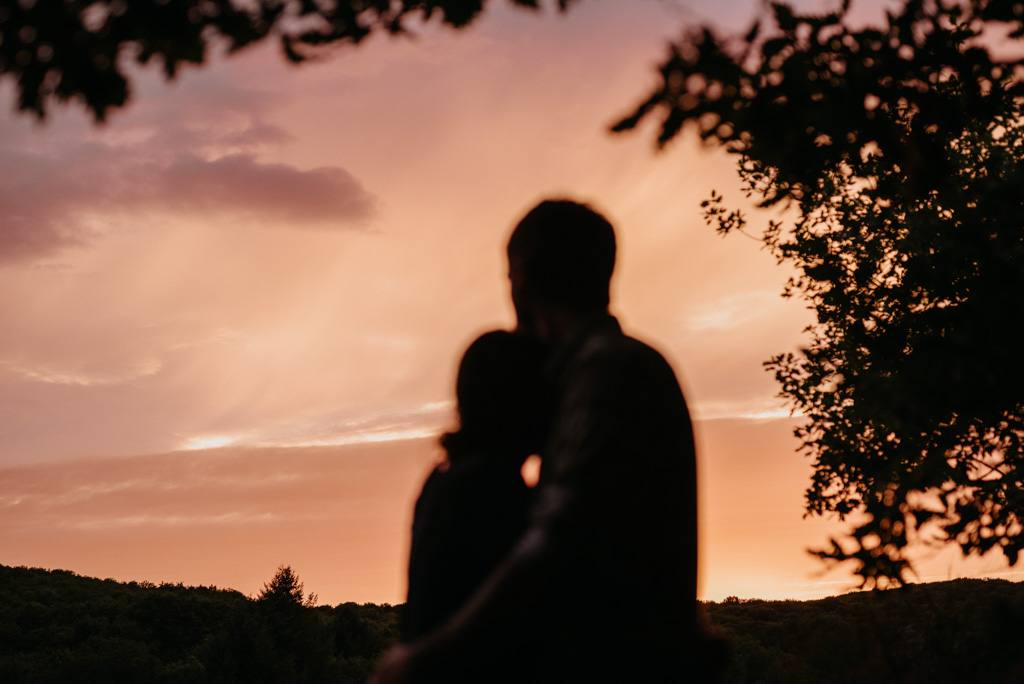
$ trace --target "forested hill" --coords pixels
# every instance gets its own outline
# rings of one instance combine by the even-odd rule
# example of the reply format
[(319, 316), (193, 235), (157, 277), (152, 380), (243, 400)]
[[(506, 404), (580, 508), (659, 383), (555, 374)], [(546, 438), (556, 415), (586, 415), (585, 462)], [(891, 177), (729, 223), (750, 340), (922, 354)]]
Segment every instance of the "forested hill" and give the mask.
[(399, 608), (395, 606), (345, 603), (334, 607), (311, 607), (298, 592), (281, 600), (281, 591), (253, 600), (234, 590), (91, 579), (68, 572), (0, 566), (0, 684), (122, 684), (277, 683), (308, 682), (343, 684), (364, 682), (380, 654), (398, 638)]
[[(293, 573), (291, 583), (252, 599), (232, 590), (91, 579), (68, 572), (0, 566), (0, 681), (4, 684), (51, 683), (158, 684), (318, 682), (326, 684), (363, 682), (381, 653), (397, 639), (401, 606), (345, 603), (334, 607), (312, 607)], [(829, 683), (1024, 683), (1024, 584), (995, 580), (958, 580), (872, 593), (858, 593), (814, 601), (729, 600), (705, 604), (710, 619), (730, 640), (732, 655), (726, 683)]]
[(1024, 680), (1024, 584), (1004, 580), (961, 580), (915, 585), (884, 591), (854, 593), (813, 601), (775, 601), (727, 599), (723, 602), (704, 604), (710, 619), (727, 637), (733, 651), (726, 682), (806, 684), (837, 683), (1021, 684)]

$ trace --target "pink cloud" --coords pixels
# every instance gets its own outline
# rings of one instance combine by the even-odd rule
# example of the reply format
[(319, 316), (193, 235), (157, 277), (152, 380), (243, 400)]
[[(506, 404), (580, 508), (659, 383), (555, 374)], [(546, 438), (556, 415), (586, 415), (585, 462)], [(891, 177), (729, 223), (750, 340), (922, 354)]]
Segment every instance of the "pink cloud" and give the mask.
[(228, 218), (295, 229), (351, 229), (364, 223), (374, 213), (375, 199), (346, 169), (332, 164), (309, 168), (269, 161), (262, 151), (290, 140), (290, 133), (262, 119), (272, 95), (229, 86), (218, 97), (235, 105), (198, 111), (192, 100), (210, 86), (199, 78), (191, 88), (197, 93), (169, 94), (106, 128), (84, 129), (78, 120), (50, 121), (46, 126), (33, 128), (30, 121), (16, 120), (0, 141), (0, 266), (38, 261), (70, 247), (82, 247), (96, 240), (111, 225), (138, 225), (155, 216)]
[(157, 177), (158, 187), (152, 188), (145, 202), (162, 203), (183, 213), (214, 211), (262, 217), (263, 221), (287, 221), (290, 225), (335, 227), (364, 219), (372, 213), (373, 199), (348, 172), (339, 167), (329, 166), (303, 170), (283, 164), (265, 164), (248, 154), (231, 154), (209, 162), (196, 155), (178, 155), (171, 165), (159, 170)]

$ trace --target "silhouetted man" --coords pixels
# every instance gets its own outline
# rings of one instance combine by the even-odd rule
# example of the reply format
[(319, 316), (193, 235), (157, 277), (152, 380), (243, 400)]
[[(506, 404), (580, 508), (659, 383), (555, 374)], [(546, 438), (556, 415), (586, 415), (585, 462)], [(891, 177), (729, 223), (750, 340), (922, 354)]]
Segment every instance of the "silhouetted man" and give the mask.
[(528, 530), (506, 561), (455, 617), (427, 638), (389, 653), (378, 672), (378, 682), (522, 679), (526, 681), (687, 681), (701, 663), (696, 614), (696, 481), (693, 436), (686, 404), (671, 368), (655, 350), (624, 334), (608, 311), (609, 285), (615, 261), (615, 234), (607, 219), (583, 204), (560, 200), (543, 202), (521, 219), (508, 244), (510, 286), (521, 332), (537, 336), (553, 346), (548, 371), (551, 434), (542, 453), (542, 469)]

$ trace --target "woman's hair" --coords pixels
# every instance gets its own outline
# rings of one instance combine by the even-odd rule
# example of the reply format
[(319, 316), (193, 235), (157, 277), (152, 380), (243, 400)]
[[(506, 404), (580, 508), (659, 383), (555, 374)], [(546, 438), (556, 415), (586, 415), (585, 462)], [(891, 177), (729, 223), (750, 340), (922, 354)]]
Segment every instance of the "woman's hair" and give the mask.
[(468, 347), (459, 366), (456, 383), (456, 394), (460, 425), (459, 432), (445, 437), (467, 445), (480, 446), (521, 453), (523, 458), (539, 450), (543, 437), (544, 416), (542, 390), (543, 347), (539, 341), (527, 336), (500, 330), (483, 334)]

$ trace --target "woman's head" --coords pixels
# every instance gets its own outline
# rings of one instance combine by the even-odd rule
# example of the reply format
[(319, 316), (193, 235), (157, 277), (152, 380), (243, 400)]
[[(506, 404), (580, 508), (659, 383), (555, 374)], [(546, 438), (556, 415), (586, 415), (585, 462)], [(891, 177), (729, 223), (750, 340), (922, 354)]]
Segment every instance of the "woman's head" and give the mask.
[(543, 350), (540, 342), (533, 338), (505, 331), (492, 331), (482, 335), (469, 346), (461, 361), (456, 380), (456, 395), (459, 413), (461, 438), (479, 446), (489, 446), (520, 451), (524, 457), (539, 450), (543, 436), (543, 421), (542, 380)]

